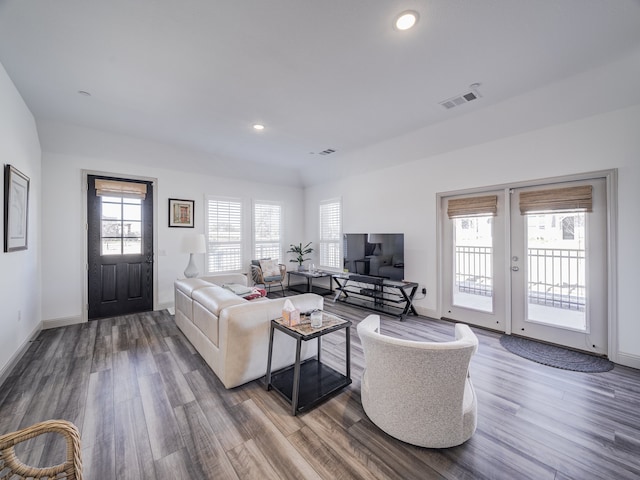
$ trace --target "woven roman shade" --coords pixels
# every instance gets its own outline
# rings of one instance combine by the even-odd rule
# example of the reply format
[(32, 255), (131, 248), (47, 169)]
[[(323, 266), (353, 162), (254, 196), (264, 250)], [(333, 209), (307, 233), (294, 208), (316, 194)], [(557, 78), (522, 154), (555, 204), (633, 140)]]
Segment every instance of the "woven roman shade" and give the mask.
[(520, 210), (522, 214), (551, 211), (581, 211), (592, 212), (592, 185), (530, 191), (520, 193)]
[(96, 196), (114, 196), (130, 198), (138, 198), (144, 200), (146, 197), (147, 185), (143, 183), (139, 183), (119, 181), (100, 179), (95, 179)]
[(487, 195), (489, 196), (470, 197), (466, 198), (452, 199), (448, 200), (448, 206), (447, 213), (450, 218), (486, 215), (490, 215), (495, 216), (497, 213), (497, 195)]

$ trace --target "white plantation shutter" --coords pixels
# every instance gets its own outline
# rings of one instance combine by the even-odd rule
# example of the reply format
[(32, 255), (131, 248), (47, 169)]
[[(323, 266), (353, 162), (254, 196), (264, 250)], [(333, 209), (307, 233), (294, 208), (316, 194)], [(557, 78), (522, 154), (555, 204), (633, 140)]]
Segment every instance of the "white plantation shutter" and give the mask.
[(320, 245), (319, 260), (321, 268), (340, 269), (342, 268), (340, 249), (341, 237), (341, 199), (334, 199), (321, 202), (319, 215), (320, 219)]
[(212, 197), (207, 197), (206, 233), (208, 246), (207, 251), (207, 269), (208, 273), (222, 272), (241, 271), (242, 267), (242, 202), (238, 199), (223, 199)]
[(254, 203), (254, 259), (270, 258), (280, 263), (281, 254), (282, 216), (282, 206), (276, 203), (260, 202)]

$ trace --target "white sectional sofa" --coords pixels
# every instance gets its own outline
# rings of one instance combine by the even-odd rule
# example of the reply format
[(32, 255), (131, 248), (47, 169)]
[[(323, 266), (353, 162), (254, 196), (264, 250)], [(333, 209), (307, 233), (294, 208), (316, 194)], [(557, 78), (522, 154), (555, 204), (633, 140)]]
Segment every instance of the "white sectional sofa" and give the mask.
[[(231, 388), (261, 377), (265, 375), (268, 352), (270, 320), (281, 316), (284, 303), (287, 298), (302, 312), (323, 308), (323, 297), (313, 294), (306, 294), (278, 299), (264, 298), (248, 301), (221, 287), (229, 283), (247, 285), (247, 277), (241, 274), (229, 274), (206, 277), (176, 280), (174, 285), (175, 293), (175, 320), (177, 325), (226, 387)], [(276, 332), (274, 338), (272, 369), (276, 370), (295, 363), (295, 339)], [(307, 359), (317, 354), (317, 342), (304, 342), (300, 357)]]

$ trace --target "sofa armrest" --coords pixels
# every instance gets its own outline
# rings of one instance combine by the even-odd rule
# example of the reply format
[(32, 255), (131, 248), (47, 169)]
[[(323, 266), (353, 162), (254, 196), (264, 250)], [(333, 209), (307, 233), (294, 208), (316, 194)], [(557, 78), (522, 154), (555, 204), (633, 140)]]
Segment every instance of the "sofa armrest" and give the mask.
[[(264, 375), (266, 371), (266, 362), (268, 355), (270, 320), (280, 317), (285, 300), (291, 300), (295, 307), (303, 311), (322, 309), (324, 298), (315, 294), (304, 294), (291, 297), (254, 302), (228, 307), (221, 311), (219, 321), (219, 346), (221, 354), (218, 371), (224, 372), (220, 377), (226, 388), (232, 388)], [(279, 332), (274, 339), (273, 369), (280, 368), (286, 364), (292, 364), (295, 357), (295, 340), (291, 337), (284, 335)], [(317, 342), (304, 342), (302, 357), (308, 358), (317, 352)]]

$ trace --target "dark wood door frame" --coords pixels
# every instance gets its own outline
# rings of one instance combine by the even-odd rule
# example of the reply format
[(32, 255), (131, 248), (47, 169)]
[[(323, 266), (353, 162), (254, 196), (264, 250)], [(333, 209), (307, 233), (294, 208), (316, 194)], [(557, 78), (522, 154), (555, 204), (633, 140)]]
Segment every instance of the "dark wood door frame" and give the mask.
[(154, 191), (153, 200), (153, 266), (152, 270), (153, 280), (153, 309), (158, 310), (158, 276), (157, 255), (158, 221), (158, 208), (157, 179), (153, 177), (147, 177), (108, 172), (88, 170), (82, 170), (82, 199), (83, 217), (82, 240), (83, 251), (82, 274), (82, 291), (81, 322), (88, 322), (88, 300), (89, 296), (88, 291), (88, 271), (89, 261), (87, 232), (88, 220), (88, 214), (87, 203), (88, 197), (87, 193), (88, 177), (90, 175), (148, 182), (152, 182)]

